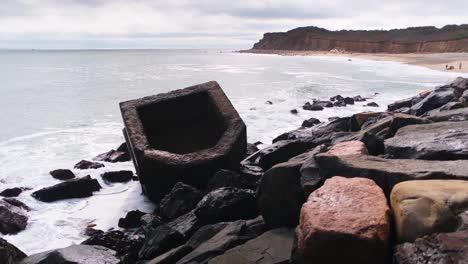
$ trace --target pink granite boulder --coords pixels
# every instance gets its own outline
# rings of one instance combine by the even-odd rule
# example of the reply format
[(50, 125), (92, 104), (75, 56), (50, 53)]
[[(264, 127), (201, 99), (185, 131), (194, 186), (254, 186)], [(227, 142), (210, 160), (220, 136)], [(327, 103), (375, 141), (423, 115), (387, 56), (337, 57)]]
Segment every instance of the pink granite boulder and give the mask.
[(348, 141), (336, 144), (327, 152), (327, 154), (337, 156), (358, 155), (367, 155), (368, 151), (364, 143), (360, 141), (354, 140), (356, 141)]

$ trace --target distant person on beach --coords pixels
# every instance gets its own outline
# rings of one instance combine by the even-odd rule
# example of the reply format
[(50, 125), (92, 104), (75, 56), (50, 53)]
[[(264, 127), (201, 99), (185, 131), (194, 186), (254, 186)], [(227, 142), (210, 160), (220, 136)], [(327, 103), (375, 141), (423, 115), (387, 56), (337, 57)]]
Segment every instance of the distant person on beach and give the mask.
[(460, 61), (459, 66), (460, 71), (462, 68), (462, 63)]
[(445, 65), (446, 70), (448, 70), (448, 65)]

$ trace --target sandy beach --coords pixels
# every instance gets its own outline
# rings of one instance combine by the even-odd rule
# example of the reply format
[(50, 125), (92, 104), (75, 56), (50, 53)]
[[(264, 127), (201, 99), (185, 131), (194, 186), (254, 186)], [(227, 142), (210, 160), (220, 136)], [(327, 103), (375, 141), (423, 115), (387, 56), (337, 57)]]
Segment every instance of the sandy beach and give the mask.
[[(450, 71), (464, 73), (468, 73), (468, 53), (405, 53), (401, 54), (385, 53), (359, 53), (315, 51), (299, 51), (277, 50), (250, 50), (242, 52), (269, 54), (276, 54), (286, 56), (335, 56), (366, 59), (384, 61), (395, 61), (442, 71)], [(446, 69), (446, 64), (448, 67), (453, 66), (453, 69), (449, 70)], [(461, 70), (459, 67), (461, 62)]]

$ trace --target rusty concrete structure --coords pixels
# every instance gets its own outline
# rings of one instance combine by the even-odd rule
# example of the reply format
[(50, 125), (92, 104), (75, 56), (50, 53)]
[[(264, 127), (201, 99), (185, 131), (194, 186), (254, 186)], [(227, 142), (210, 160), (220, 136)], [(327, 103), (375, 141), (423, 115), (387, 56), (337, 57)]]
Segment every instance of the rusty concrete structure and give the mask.
[(125, 127), (124, 134), (127, 144), (144, 192), (152, 201), (157, 202), (179, 181), (202, 188), (214, 173), (221, 168), (239, 170), (239, 164), (246, 152), (246, 126), (217, 82), (209, 82), (166, 93), (119, 103)]

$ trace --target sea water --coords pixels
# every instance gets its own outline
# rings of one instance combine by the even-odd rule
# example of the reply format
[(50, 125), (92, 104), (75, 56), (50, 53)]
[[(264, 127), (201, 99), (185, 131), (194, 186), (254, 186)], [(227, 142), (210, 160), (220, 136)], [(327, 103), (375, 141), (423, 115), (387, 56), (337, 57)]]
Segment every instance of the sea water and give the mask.
[[(103, 182), (99, 175), (105, 171), (127, 169), (133, 170), (131, 162), (108, 164), (103, 168), (95, 170), (73, 170), (79, 176), (90, 175), (100, 181), (103, 189), (89, 198), (64, 200), (52, 203), (39, 202), (30, 196), (33, 191), (60, 182), (49, 175), (50, 170), (61, 168), (72, 168), (74, 164), (82, 159), (88, 159), (116, 147), (123, 142), (121, 117), (118, 102), (169, 91), (212, 80), (217, 80), (247, 125), (249, 142), (260, 141), (268, 145), (274, 137), (282, 133), (299, 127), (304, 119), (314, 117), (326, 121), (328, 117), (349, 115), (366, 110), (378, 111), (386, 109), (386, 105), (396, 100), (415, 95), (419, 91), (449, 82), (461, 74), (435, 71), (428, 69), (394, 62), (374, 61), (341, 57), (290, 57), (271, 55), (242, 54), (223, 51), (205, 50), (134, 50), (42, 51), (32, 50), (28, 51), (0, 51), (0, 125), (0, 190), (13, 187), (28, 187), (34, 190), (22, 192), (18, 198), (30, 207), (28, 227), (19, 234), (2, 236), (28, 254), (79, 243), (87, 238), (82, 232), (89, 224), (96, 224), (96, 228), (106, 230), (117, 227), (118, 218), (124, 216), (127, 211), (136, 209), (152, 213), (153, 205), (143, 196), (138, 182), (108, 184)], [(365, 107), (364, 103), (338, 108), (327, 108), (320, 112), (305, 111), (301, 108), (304, 103), (313, 99), (326, 99), (337, 94), (348, 96), (360, 95), (380, 105), (376, 108)], [(296, 116), (289, 112), (297, 108), (299, 112)]]

